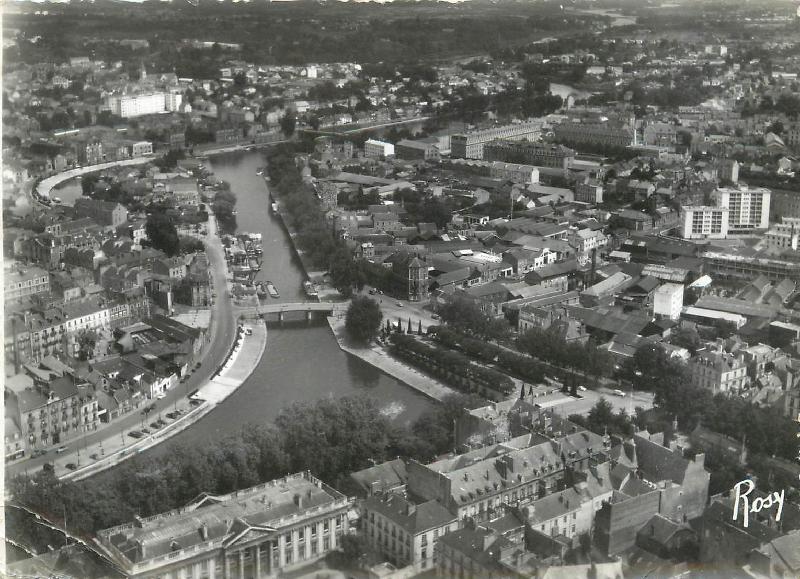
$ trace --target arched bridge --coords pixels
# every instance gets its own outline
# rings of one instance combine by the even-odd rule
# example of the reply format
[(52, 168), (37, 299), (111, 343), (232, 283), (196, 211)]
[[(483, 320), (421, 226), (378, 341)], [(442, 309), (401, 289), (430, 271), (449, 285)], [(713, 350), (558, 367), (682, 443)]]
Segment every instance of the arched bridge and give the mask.
[(297, 303), (283, 303), (265, 304), (253, 307), (245, 307), (238, 310), (240, 314), (245, 317), (260, 317), (274, 321), (282, 322), (287, 314), (295, 313), (304, 313), (307, 320), (312, 318), (314, 312), (323, 312), (329, 315), (339, 312), (344, 312), (348, 306), (347, 302), (336, 303), (328, 302), (299, 302)]

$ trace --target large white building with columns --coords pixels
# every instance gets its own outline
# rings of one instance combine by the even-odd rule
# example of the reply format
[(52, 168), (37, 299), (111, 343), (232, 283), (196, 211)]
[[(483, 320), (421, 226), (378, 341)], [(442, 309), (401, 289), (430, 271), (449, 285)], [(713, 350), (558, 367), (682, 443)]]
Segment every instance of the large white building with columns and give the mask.
[(337, 548), (342, 535), (349, 532), (348, 513), (354, 505), (352, 500), (305, 472), (291, 475), (264, 484), (221, 496), (206, 495), (185, 507), (98, 532), (96, 542), (103, 553), (126, 577), (140, 579), (244, 579), (274, 577), (283, 572), (309, 564)]

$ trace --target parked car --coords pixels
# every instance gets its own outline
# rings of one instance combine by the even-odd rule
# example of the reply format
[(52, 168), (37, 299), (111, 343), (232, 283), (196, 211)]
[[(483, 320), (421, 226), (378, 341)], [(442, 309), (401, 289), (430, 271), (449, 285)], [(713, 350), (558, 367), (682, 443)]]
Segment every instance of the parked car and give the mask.
[(66, 451), (68, 447), (66, 446), (61, 446), (56, 449), (56, 451), (59, 455), (60, 454)]
[(159, 400), (163, 400), (162, 399), (166, 398), (166, 395), (164, 393), (160, 393), (155, 397)]
[(398, 301), (396, 303), (397, 307), (404, 307), (402, 302)]
[(47, 450), (45, 449), (36, 449), (32, 452), (31, 457), (34, 458), (47, 454)]
[(619, 389), (614, 389), (613, 392), (616, 395), (621, 397), (625, 397), (626, 396), (625, 392)]
[(71, 470), (75, 470), (77, 469), (77, 465), (74, 463), (68, 463), (65, 465), (67, 469)]
[(98, 460), (99, 458), (99, 456), (95, 453), (93, 454), (91, 454), (90, 457), (93, 460)]
[(142, 438), (143, 436), (143, 434), (141, 432), (137, 431), (132, 431), (128, 433), (128, 435), (136, 439)]
[(587, 390), (588, 389), (584, 386), (579, 386), (578, 389), (583, 392), (586, 392)]
[(145, 428), (143, 428), (141, 432), (146, 435), (152, 434), (151, 433), (151, 431), (149, 429)]

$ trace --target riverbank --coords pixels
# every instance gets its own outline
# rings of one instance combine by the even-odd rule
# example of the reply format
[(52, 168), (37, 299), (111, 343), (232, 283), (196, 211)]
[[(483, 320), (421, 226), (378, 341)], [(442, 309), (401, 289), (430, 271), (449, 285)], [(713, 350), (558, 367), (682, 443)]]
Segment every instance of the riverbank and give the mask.
[(390, 376), (416, 390), (427, 397), (440, 402), (450, 394), (458, 394), (457, 391), (401, 362), (391, 356), (384, 347), (375, 345), (367, 348), (350, 346), (345, 329), (345, 317), (341, 317), (327, 317), (328, 323), (341, 350), (362, 360)]
[(139, 158), (121, 160), (83, 167), (68, 170), (53, 176), (47, 178), (41, 181), (36, 188), (37, 193), (42, 197), (49, 198), (50, 193), (54, 187), (66, 181), (86, 174), (104, 170), (114, 167), (135, 166), (154, 161), (156, 157), (137, 157)]
[[(66, 480), (82, 480), (116, 465), (123, 461), (167, 440), (191, 426), (204, 417), (234, 392), (250, 375), (259, 363), (266, 347), (267, 337), (267, 329), (265, 324), (260, 321), (252, 325), (252, 335), (243, 335), (240, 344), (233, 349), (221, 372), (199, 388), (192, 398), (202, 401), (194, 407), (189, 399), (184, 400), (180, 405), (176, 403), (173, 412), (180, 410), (182, 414), (175, 420), (159, 430), (130, 444), (123, 433), (113, 435), (99, 444), (95, 454), (100, 455), (100, 459), (73, 471), (65, 466), (74, 459), (66, 457), (53, 462), (56, 476)], [(93, 449), (88, 448), (83, 450), (87, 458)], [(158, 420), (156, 416), (151, 415), (148, 420)], [(159, 413), (159, 417), (169, 409), (165, 408)]]

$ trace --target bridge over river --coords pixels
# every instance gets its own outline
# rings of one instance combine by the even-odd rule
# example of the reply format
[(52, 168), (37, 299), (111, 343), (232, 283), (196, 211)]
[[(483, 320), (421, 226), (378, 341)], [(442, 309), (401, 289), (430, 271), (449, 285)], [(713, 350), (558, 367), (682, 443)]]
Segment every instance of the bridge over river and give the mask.
[(267, 321), (272, 321), (283, 322), (289, 314), (300, 313), (304, 314), (306, 320), (311, 320), (315, 312), (322, 312), (326, 315), (344, 314), (350, 302), (296, 302), (294, 303), (285, 303), (263, 304), (257, 306), (237, 308), (238, 313), (243, 317), (261, 318)]

